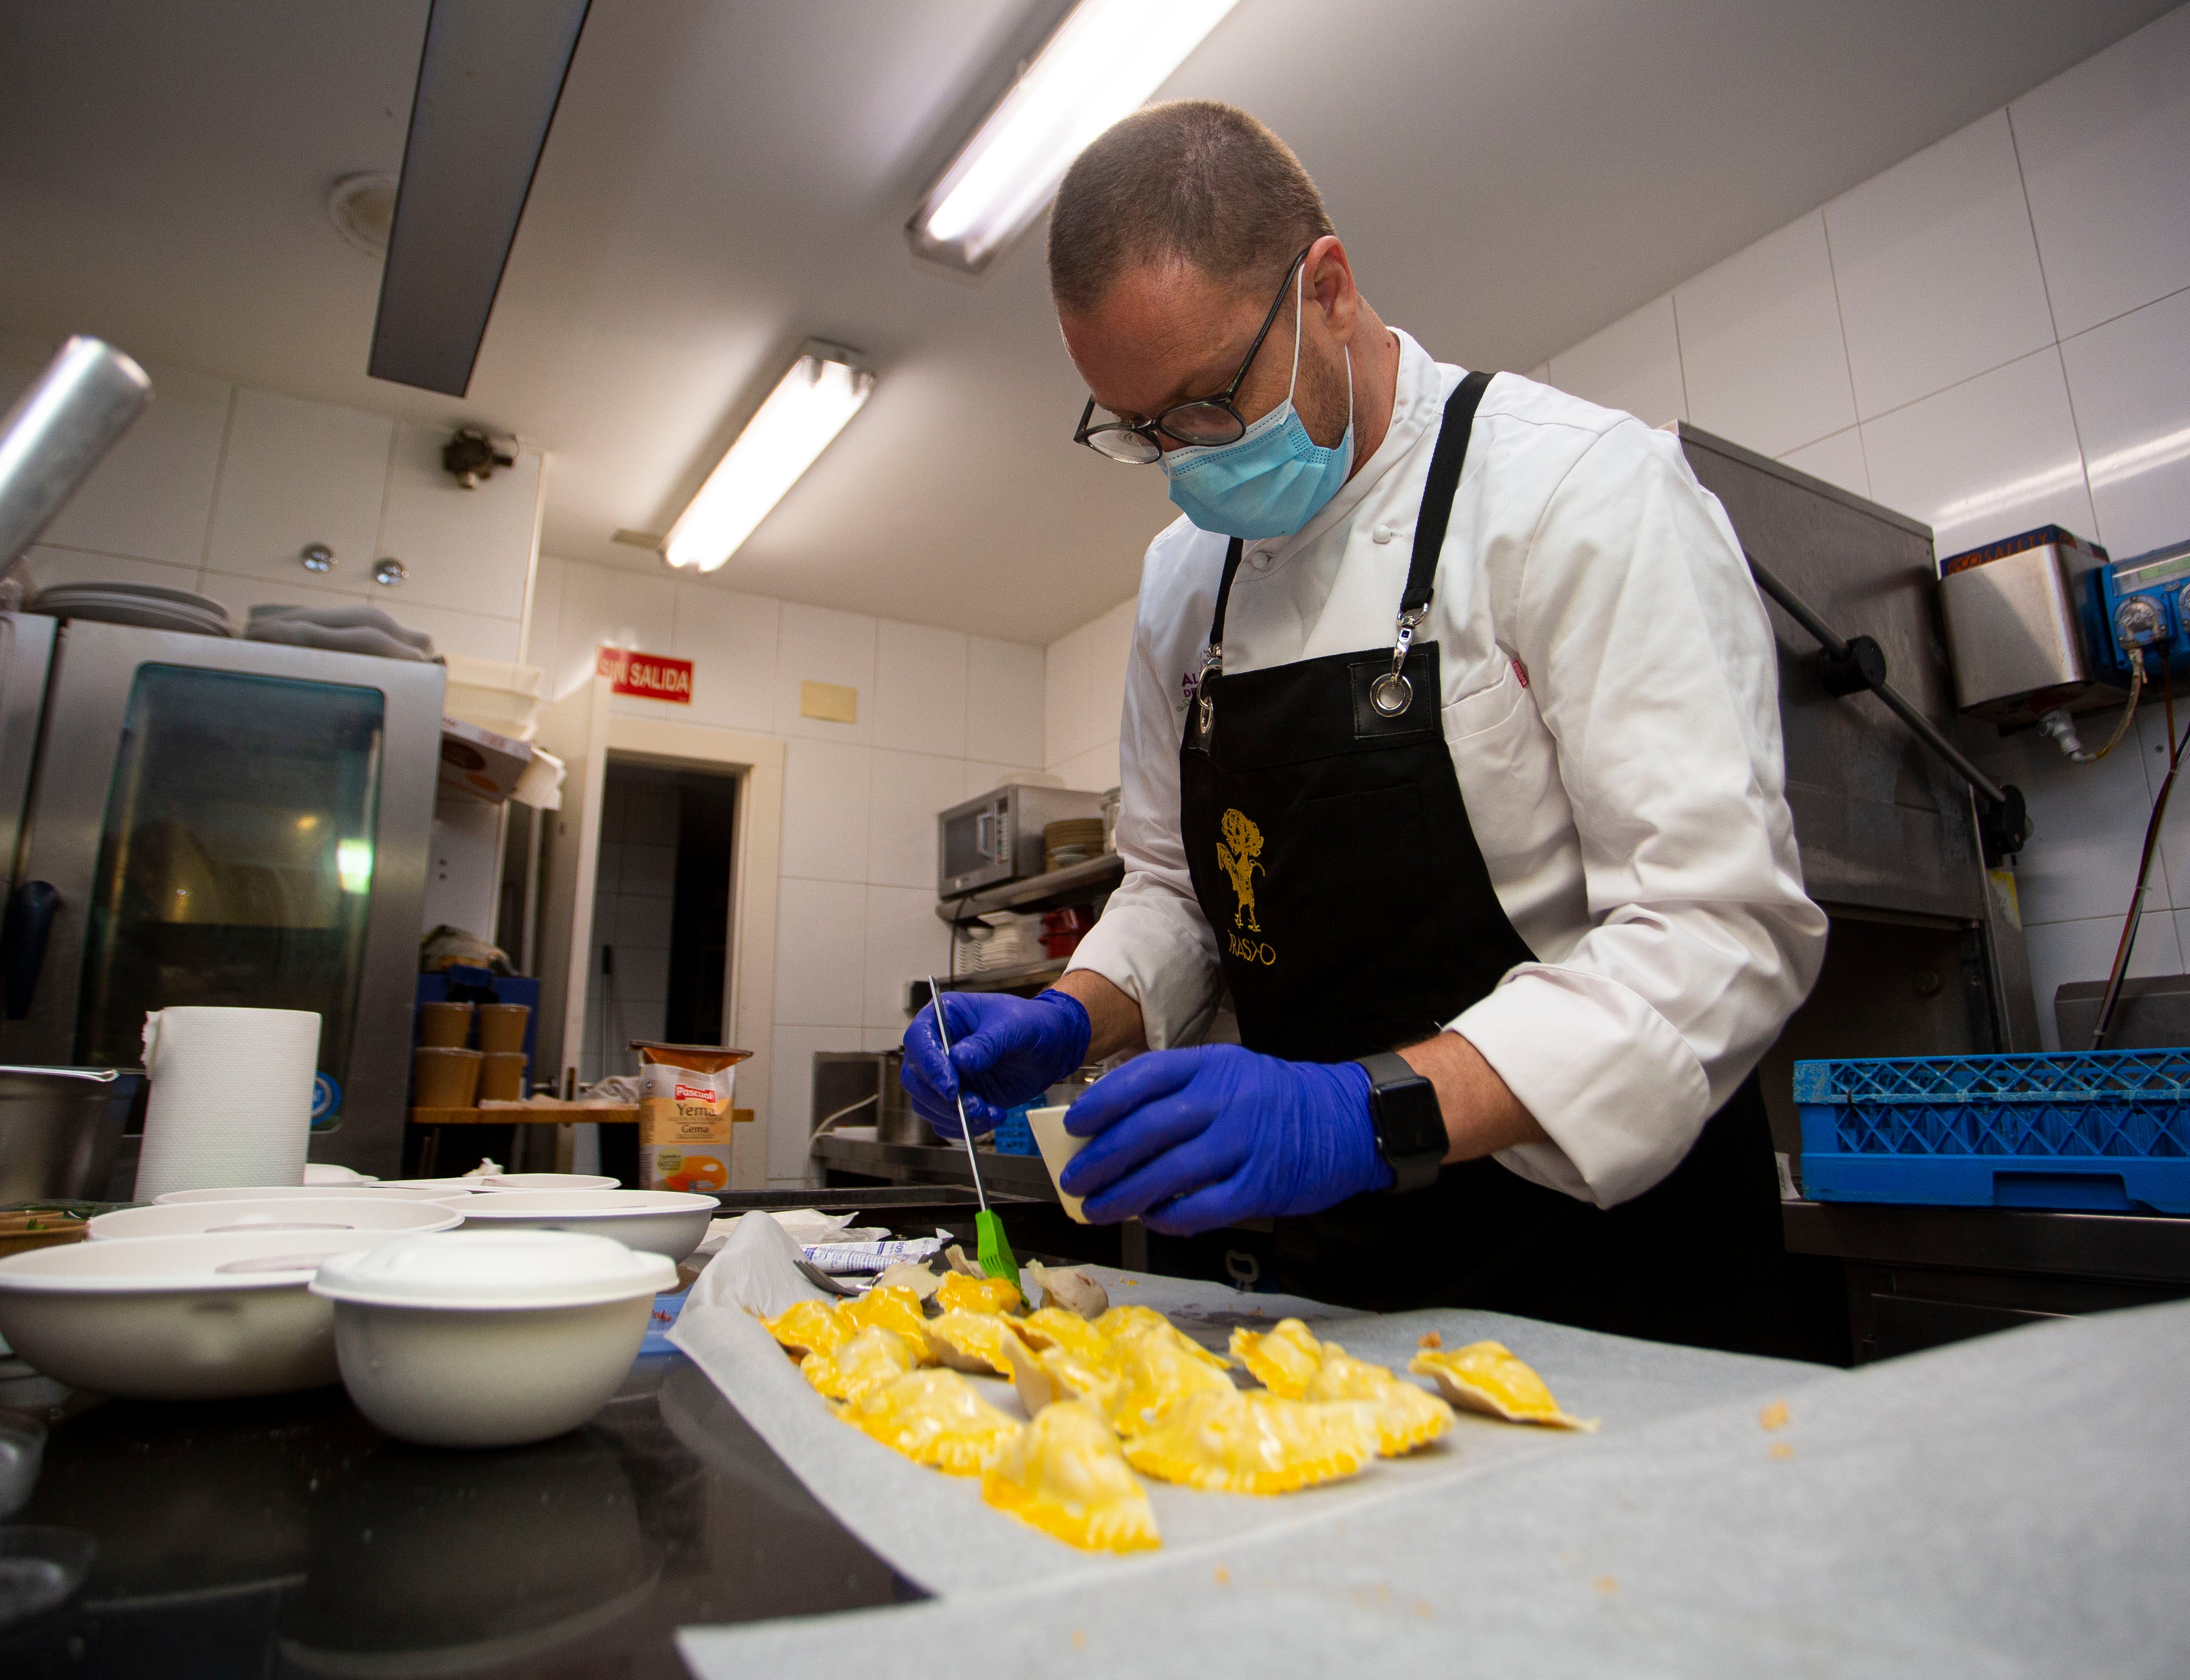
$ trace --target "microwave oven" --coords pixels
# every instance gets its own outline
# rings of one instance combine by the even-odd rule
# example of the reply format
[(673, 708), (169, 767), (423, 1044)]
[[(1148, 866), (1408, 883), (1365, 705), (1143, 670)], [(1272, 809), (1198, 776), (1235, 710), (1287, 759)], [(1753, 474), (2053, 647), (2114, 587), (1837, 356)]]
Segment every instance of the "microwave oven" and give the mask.
[(1044, 859), (1043, 832), (1047, 825), (1058, 820), (1100, 817), (1100, 795), (1095, 792), (1013, 783), (945, 810), (938, 817), (938, 896), (948, 899), (1042, 872)]

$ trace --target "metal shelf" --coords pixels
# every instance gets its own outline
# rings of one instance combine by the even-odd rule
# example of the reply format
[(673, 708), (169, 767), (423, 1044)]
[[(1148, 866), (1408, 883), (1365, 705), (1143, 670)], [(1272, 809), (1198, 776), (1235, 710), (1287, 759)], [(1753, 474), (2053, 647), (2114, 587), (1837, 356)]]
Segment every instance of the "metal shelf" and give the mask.
[(1069, 959), (1060, 958), (1013, 968), (941, 979), (937, 981), (941, 990), (964, 991), (1001, 991), (1050, 986), (1065, 973)]
[(1007, 911), (1028, 913), (1065, 907), (1113, 888), (1123, 877), (1123, 862), (1118, 854), (1108, 853), (1084, 862), (951, 899), (939, 900), (935, 912), (945, 923), (960, 924), (989, 912)]

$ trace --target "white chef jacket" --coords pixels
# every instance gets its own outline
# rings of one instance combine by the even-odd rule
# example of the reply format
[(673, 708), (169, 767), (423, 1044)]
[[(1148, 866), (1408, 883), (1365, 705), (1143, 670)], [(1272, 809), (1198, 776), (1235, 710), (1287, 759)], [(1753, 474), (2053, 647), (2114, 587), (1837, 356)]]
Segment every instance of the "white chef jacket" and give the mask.
[[(1786, 801), (1773, 639), (1730, 522), (1666, 434), (1526, 378), (1499, 373), (1478, 407), (1426, 621), (1416, 636), (1440, 645), (1444, 729), (1474, 833), (1503, 911), (1539, 961), (1518, 966), (1449, 1025), (1478, 1048), (1550, 1137), (1495, 1157), (1525, 1178), (1608, 1207), (1645, 1191), (1672, 1170), (1808, 992), (1824, 956), (1826, 917), (1806, 896)], [(1178, 758), (1190, 681), (1201, 667), (1228, 541), (1179, 519), (1155, 538), (1145, 558), (1121, 725), (1121, 886), (1069, 965), (1102, 974), (1139, 1002), (1152, 1048), (1197, 1042), (1214, 1019), (1223, 987), (1214, 935), (1194, 897), (1181, 837)], [(1462, 376), (1402, 333), (1393, 420), (1376, 452), (1301, 532), (1249, 542), (1230, 597), (1223, 641), (1228, 673), (1391, 645), (1425, 481), (1445, 400)]]

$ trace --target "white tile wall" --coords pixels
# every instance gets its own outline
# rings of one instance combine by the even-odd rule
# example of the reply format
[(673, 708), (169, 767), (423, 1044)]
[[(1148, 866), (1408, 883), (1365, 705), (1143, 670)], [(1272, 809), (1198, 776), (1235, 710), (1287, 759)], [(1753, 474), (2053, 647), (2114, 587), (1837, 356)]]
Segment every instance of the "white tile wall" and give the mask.
[(1118, 747), (1128, 662), (1131, 657), (1137, 600), (1128, 599), (1051, 644), (1047, 651), (1049, 729), (1045, 762), (1048, 770), (1065, 786), (1101, 792), (1119, 784)]
[[(934, 818), (939, 810), (1006, 781), (1045, 778), (1044, 650), (773, 600), (661, 572), (604, 569), (542, 557), (529, 650), (559, 695), (589, 675), (604, 642), (694, 660), (692, 706), (619, 697), (618, 711), (786, 738), (774, 1019), (769, 1087), (769, 1180), (780, 1185), (806, 1183), (812, 1053), (820, 1049), (886, 1048), (902, 1035), (906, 983), (948, 963), (946, 930), (934, 915)], [(796, 718), (799, 680), (843, 682), (860, 690), (860, 724), (852, 727)], [(618, 859), (625, 879), (645, 860), (627, 847)], [(1075, 727), (1086, 724), (1084, 695)]]
[(1668, 293), (1549, 360), (1547, 383), (1595, 403), (1631, 412), (1654, 426), (1688, 417), (1673, 300)]
[(2007, 116), (2000, 110), (1836, 199), (1825, 210), (1858, 406), (1866, 419), (2049, 345), (2055, 337)]
[[(344, 605), (363, 599), (433, 637), (440, 650), (507, 661), (518, 656), (543, 459), (532, 451), (476, 491), (466, 493), (439, 468), (440, 429), (400, 425), (383, 416), (229, 384), (190, 371), (149, 362), (155, 400), (45, 533), (31, 569), (38, 582), (112, 580), (156, 582), (201, 591), (224, 603), (240, 622), (259, 603)], [(38, 338), (0, 334), (0, 387), (11, 392), (43, 366), (51, 347)], [(371, 582), (373, 562), (389, 554), (404, 560), (411, 577), (395, 590)], [(332, 573), (306, 572), (298, 552), (310, 542), (326, 542), (338, 557)]]
[(2114, 48), (2097, 55), (2015, 102), (2009, 110), (2057, 329), (2064, 336), (2079, 332), (2190, 284), (2190, 9), (2177, 8)]
[(1818, 213), (1790, 224), (1678, 287), (1672, 296), (1679, 328), (1679, 355), (1690, 421), (1774, 457), (1852, 427), (1857, 419), (1823, 214)]
[[(2125, 556), (2190, 536), (2190, 6), (2186, 6), (1552, 357), (1530, 376), (1659, 424), (1677, 416), (1935, 525), (1941, 555), (2055, 521)], [(2164, 769), (2164, 725), (2144, 717), (2136, 740), (2099, 765), (2073, 765), (2034, 734), (1982, 742), (1983, 761), (2026, 792), (2037, 831), (2017, 870), (2038, 1010), (2050, 1046), (2055, 986), (2106, 974), (2129, 897), (2146, 819)], [(1118, 672), (1099, 668), (1107, 614), (1047, 649), (1046, 765), (1068, 786), (1103, 788), (1115, 780)], [(2172, 798), (2134, 953), (2133, 973), (2181, 973), (2190, 951), (2190, 786)], [(2114, 720), (2102, 714), (2081, 723), (2086, 746), (2102, 743)]]

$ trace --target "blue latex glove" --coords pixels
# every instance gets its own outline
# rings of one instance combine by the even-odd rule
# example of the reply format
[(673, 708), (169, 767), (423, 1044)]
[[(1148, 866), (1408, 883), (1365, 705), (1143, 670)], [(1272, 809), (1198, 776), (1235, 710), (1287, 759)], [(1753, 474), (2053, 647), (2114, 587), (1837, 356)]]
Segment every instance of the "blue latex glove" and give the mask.
[(992, 1131), (1014, 1106), (1032, 1100), (1082, 1065), (1092, 1029), (1087, 1012), (1075, 998), (1051, 989), (1030, 1001), (1008, 994), (944, 993), (951, 1052), (945, 1061), (932, 1004), (918, 1014), (905, 1033), (901, 1081), (915, 1108), (941, 1136), (955, 1141), (963, 1137), (955, 1099), (962, 1087), (967, 1121), (977, 1135)]
[(1358, 1064), (1294, 1063), (1227, 1045), (1148, 1053), (1104, 1076), (1074, 1104), (1065, 1118), (1068, 1132), (1091, 1139), (1067, 1166), (1059, 1181), (1065, 1192), (1086, 1198), (1085, 1212), (1091, 1221), (1110, 1223), (1138, 1215), (1150, 1229), (1169, 1235), (1189, 1235), (1249, 1217), (1302, 1215), (1393, 1183), (1393, 1174), (1376, 1145), (1368, 1070)]

